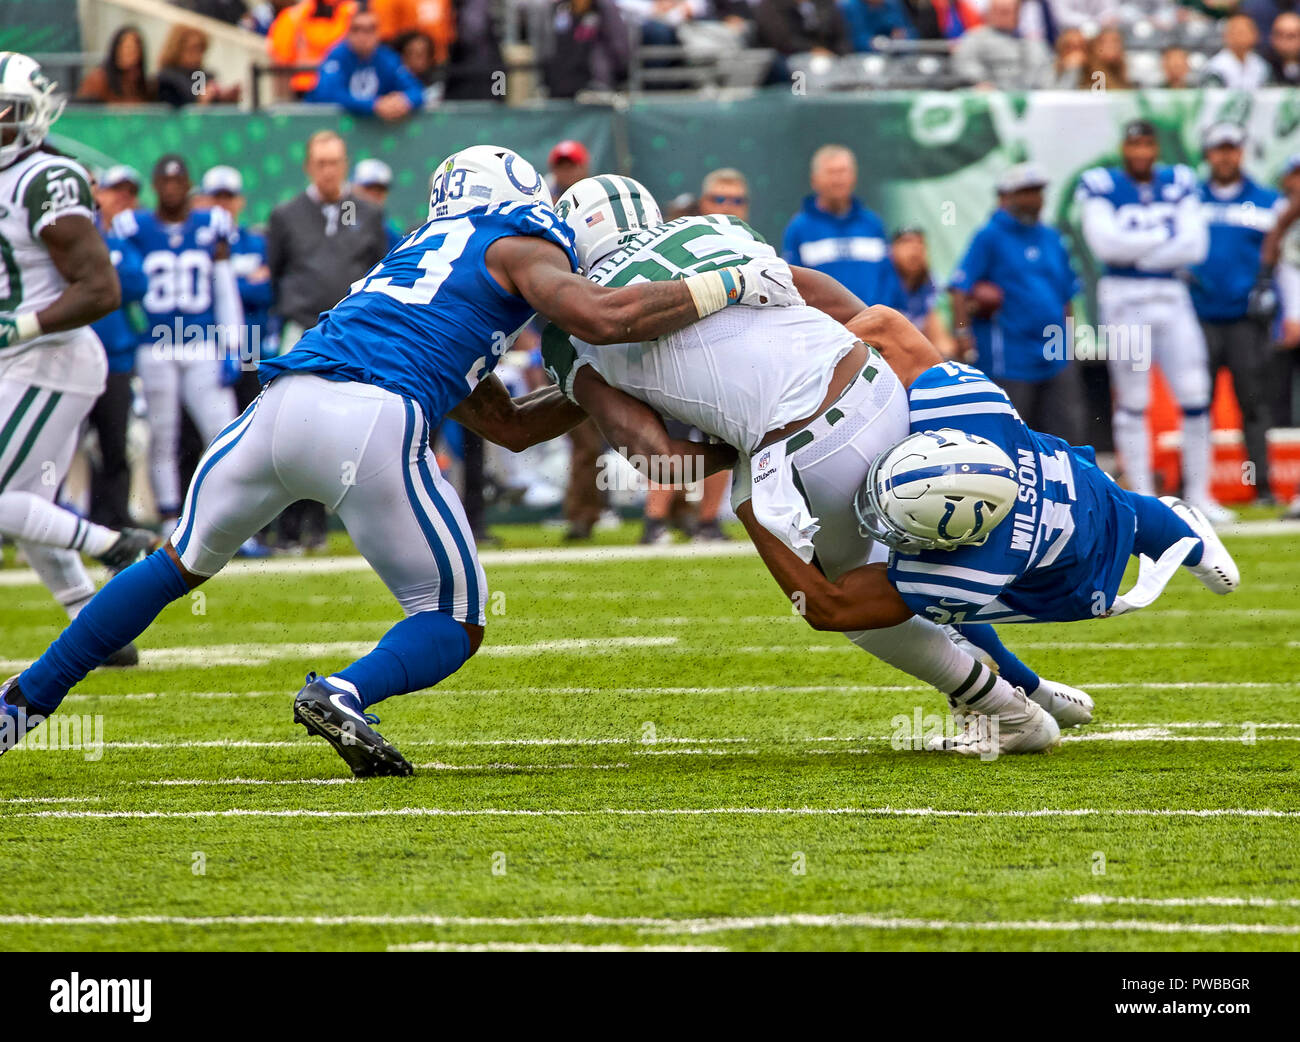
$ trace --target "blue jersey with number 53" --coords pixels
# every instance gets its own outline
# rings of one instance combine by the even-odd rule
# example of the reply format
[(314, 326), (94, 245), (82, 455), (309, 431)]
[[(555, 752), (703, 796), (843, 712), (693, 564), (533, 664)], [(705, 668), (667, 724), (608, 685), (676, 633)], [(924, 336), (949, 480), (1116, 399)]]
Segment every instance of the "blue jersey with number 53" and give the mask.
[(578, 270), (570, 232), (546, 205), (519, 201), (497, 204), (459, 216), (430, 221), (401, 240), (380, 263), (352, 286), (351, 291), (284, 355), (261, 363), (258, 374), (264, 383), (285, 372), (309, 372), (329, 379), (373, 384), (414, 399), (432, 426), (473, 390), (479, 379), (490, 373), (535, 311), (524, 299), (505, 291), (489, 272), (484, 259), (487, 249), (497, 238), (532, 235), (553, 242), (564, 250), (572, 270)]
[(1005, 451), (1017, 467), (1018, 500), (983, 545), (891, 555), (887, 575), (909, 608), (936, 623), (1070, 621), (1103, 616), (1114, 600), (1133, 546), (1136, 518), (1118, 486), (1096, 465), (1093, 449), (1073, 447), (1056, 437), (1031, 430), (1019, 417), (1006, 394), (976, 368), (947, 362), (923, 372), (909, 389), (911, 433), (951, 428), (988, 439)]

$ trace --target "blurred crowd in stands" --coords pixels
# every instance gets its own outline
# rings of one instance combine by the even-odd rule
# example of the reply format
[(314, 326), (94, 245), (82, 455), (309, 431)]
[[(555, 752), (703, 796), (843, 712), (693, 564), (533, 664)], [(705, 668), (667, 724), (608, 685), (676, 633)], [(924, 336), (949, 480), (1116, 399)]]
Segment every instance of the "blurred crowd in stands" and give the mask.
[[(941, 64), (921, 67), (936, 85), (1011, 89), (1223, 86), (1236, 89), (1300, 82), (1300, 0), (751, 0), (231, 0), (229, 0), (175, 0), (178, 6), (265, 36), (267, 65), (279, 70), (277, 97), (341, 105), (353, 112), (392, 121), (442, 99), (504, 99), (507, 64), (531, 66), (549, 97), (570, 98), (582, 92), (623, 89), (642, 67), (660, 71), (646, 87), (684, 88), (696, 81), (662, 71), (749, 53), (762, 57), (752, 85), (822, 77), (836, 63), (865, 54), (885, 58), (922, 52)], [(125, 27), (114, 36), (101, 65), (87, 72), (76, 98), (111, 103), (219, 104), (239, 101), (244, 70), (208, 68), (209, 35), (195, 26), (177, 24), (152, 65), (139, 32)], [(502, 57), (506, 22), (516, 26), (529, 58)], [(843, 88), (861, 80), (860, 63), (833, 82)]]

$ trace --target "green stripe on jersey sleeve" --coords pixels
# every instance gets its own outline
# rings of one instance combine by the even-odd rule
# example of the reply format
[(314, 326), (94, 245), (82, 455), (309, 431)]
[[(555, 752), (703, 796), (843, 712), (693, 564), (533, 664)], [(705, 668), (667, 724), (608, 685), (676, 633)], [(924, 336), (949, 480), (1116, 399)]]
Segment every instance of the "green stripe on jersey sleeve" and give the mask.
[(66, 213), (94, 212), (93, 197), (84, 173), (72, 166), (57, 162), (48, 165), (32, 176), (23, 194), (23, 204), (27, 215), (28, 229), (34, 237), (42, 227)]

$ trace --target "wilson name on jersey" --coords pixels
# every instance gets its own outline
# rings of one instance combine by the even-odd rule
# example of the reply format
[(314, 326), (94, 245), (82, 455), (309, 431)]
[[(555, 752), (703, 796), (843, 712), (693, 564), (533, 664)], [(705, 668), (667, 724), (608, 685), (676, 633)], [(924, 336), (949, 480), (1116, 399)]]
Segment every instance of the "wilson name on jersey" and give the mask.
[(570, 232), (548, 206), (514, 200), (460, 216), (430, 221), (401, 240), (387, 256), (351, 287), (351, 291), (285, 354), (262, 363), (258, 373), (264, 383), (285, 372), (310, 372), (332, 379), (374, 384), (416, 400), (432, 425), (473, 391), (479, 380), (491, 372), (535, 312), (522, 297), (506, 292), (490, 273), (484, 260), (487, 250), (499, 237), (524, 236), (543, 238), (563, 249), (573, 272), (578, 266)]
[(1030, 430), (1018, 416), (1005, 392), (974, 367), (947, 361), (920, 374), (909, 390), (911, 433), (951, 428), (991, 440), (1008, 454), (1016, 466), (1019, 489), (1013, 510), (981, 545), (890, 556), (889, 579), (912, 611), (937, 623), (1065, 621), (1102, 617), (1115, 599), (1133, 545), (1135, 517), (1116, 486), (1096, 465), (1092, 448), (1074, 448), (1059, 438)]

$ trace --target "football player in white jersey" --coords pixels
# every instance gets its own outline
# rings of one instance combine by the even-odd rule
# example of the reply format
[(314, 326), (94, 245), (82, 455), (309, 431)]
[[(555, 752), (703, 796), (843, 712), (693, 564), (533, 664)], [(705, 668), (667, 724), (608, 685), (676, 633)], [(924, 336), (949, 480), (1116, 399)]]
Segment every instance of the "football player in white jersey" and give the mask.
[[(87, 522), (53, 502), (75, 450), (79, 427), (105, 386), (107, 364), (103, 346), (88, 325), (118, 307), (120, 290), (108, 251), (95, 225), (87, 172), (75, 161), (41, 148), (47, 131), (62, 109), (63, 100), (32, 58), (12, 52), (0, 52), (0, 277), (0, 533), (15, 540), (35, 571), (72, 618), (95, 592), (78, 553), (83, 550), (115, 570), (124, 567), (156, 542), (151, 533), (133, 529), (120, 532)], [(128, 645), (110, 659), (112, 665), (134, 664), (136, 651)]]
[[(669, 438), (660, 415), (692, 425), (752, 462), (749, 494), (758, 523), (806, 562), (813, 560), (831, 580), (888, 553), (861, 538), (852, 502), (874, 458), (908, 434), (908, 399), (896, 376), (876, 353), (839, 324), (857, 314), (858, 299), (829, 276), (794, 267), (796, 285), (807, 304), (760, 315), (712, 316), (652, 343), (599, 348), (549, 326), (543, 338), (543, 362), (564, 392), (593, 416), (612, 445), (649, 464), (651, 478), (668, 484), (702, 475), (686, 473), (686, 458), (702, 458), (706, 472), (725, 465), (730, 455), (717, 444), (703, 447)], [(580, 262), (591, 280), (611, 287), (680, 277), (774, 253), (742, 220), (723, 216), (687, 217), (663, 224), (653, 197), (633, 179), (604, 174), (578, 183), (557, 202), (556, 210), (573, 232)], [(1092, 702), (1060, 698), (1070, 690), (1042, 680), (1032, 699), (979, 662), (930, 620), (912, 616), (889, 628), (845, 633), (858, 647), (943, 691), (955, 708), (968, 707), (999, 717), (1000, 752), (1033, 752), (1058, 741), (1060, 728), (1049, 712), (1059, 712), (1066, 723), (1086, 722)]]
[(1183, 497), (1217, 523), (1232, 520), (1232, 513), (1215, 502), (1210, 495), (1210, 408), (1212, 385), (1206, 346), (1187, 286), (1186, 270), (1204, 260), (1210, 243), (1195, 174), (1186, 166), (1157, 164), (1159, 149), (1154, 126), (1147, 120), (1132, 120), (1124, 129), (1121, 167), (1085, 170), (1077, 190), (1084, 237), (1091, 251), (1106, 268), (1097, 288), (1099, 320), (1106, 333), (1104, 344), (1112, 385), (1114, 438), (1129, 489), (1141, 495), (1155, 495), (1147, 417), (1150, 398), (1150, 365), (1158, 364), (1183, 412), (1182, 437)]

